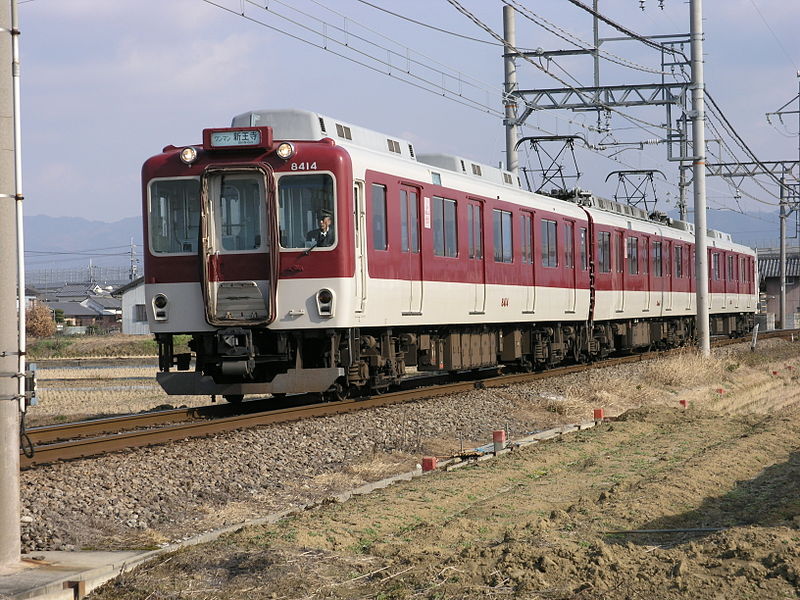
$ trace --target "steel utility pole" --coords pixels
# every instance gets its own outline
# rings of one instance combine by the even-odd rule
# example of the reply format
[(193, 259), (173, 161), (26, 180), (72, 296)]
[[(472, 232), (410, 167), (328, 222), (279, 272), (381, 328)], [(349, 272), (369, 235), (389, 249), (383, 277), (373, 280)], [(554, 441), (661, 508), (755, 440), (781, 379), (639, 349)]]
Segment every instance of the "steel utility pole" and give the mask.
[[(786, 221), (791, 214), (798, 209), (798, 199), (800, 199), (800, 70), (796, 73), (798, 80), (798, 95), (776, 111), (766, 114), (767, 122), (771, 124), (771, 117), (776, 115), (783, 124), (783, 115), (798, 114), (798, 154), (797, 171), (795, 178), (797, 191), (787, 185), (787, 165), (781, 165), (780, 188), (780, 300), (779, 304), (780, 318), (780, 328), (787, 329), (788, 321), (786, 311), (786, 245), (787, 241), (786, 228)], [(797, 99), (798, 106), (797, 110), (787, 110), (788, 106)], [(789, 174), (794, 167), (788, 162)]]
[[(19, 446), (18, 347), (17, 319), (10, 316), (17, 315), (17, 262), (14, 258), (17, 254), (15, 190), (15, 154), (12, 70), (12, 39), (17, 33), (12, 26), (12, 13), (16, 16), (16, 0), (10, 0), (0, 6), (0, 109), (0, 315), (4, 315), (0, 322), (0, 570), (7, 570), (19, 563), (21, 550), (20, 535)], [(25, 302), (23, 289), (21, 301)]]
[(699, 350), (702, 356), (710, 356), (710, 333), (708, 295), (707, 214), (706, 216), (705, 155), (705, 130), (703, 51), (702, 0), (690, 0), (690, 13), (691, 65), (693, 176), (695, 236), (696, 308), (696, 326)]
[(509, 5), (503, 5), (504, 38), (506, 43), (504, 51), (505, 82), (504, 87), (505, 95), (504, 99), (505, 111), (506, 145), (506, 169), (512, 173), (514, 177), (518, 177), (518, 170), (519, 166), (517, 144), (518, 139), (517, 110), (516, 98), (513, 94), (517, 89), (517, 79), (515, 59), (516, 45), (515, 18), (515, 12), (513, 7)]
[(779, 307), (779, 316), (780, 324), (779, 329), (787, 329), (786, 312), (786, 242), (787, 238), (786, 223), (788, 216), (787, 196), (785, 185), (786, 178), (783, 174), (780, 179), (780, 214), (779, 212), (780, 226), (779, 272), (780, 280)]

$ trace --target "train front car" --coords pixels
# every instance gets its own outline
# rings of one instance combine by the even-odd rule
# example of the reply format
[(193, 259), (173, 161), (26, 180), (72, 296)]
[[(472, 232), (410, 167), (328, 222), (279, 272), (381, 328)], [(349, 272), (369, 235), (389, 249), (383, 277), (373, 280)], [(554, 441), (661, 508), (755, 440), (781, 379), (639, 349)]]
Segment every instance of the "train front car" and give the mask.
[[(272, 127), (254, 126), (204, 130), (202, 146), (168, 147), (143, 166), (143, 194), (146, 288), (148, 321), (159, 345), (159, 382), (168, 394), (221, 395), (234, 402), (248, 394), (334, 391), (345, 373), (339, 362), (340, 343), (331, 332), (338, 326), (338, 316), (350, 312), (354, 274), (352, 170), (348, 153), (323, 135), (308, 141), (274, 139)], [(189, 334), (191, 354), (175, 351), (174, 335)]]

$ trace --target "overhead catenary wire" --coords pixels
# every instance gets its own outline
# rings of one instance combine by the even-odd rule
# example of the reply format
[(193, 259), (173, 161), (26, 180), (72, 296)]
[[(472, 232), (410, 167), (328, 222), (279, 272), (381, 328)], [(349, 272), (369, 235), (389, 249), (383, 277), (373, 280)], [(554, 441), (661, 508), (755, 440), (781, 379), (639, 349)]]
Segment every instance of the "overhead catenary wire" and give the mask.
[[(315, 47), (329, 52), (335, 55), (387, 76), (394, 77), (398, 80), (428, 92), (432, 92), (471, 108), (477, 109), (502, 119), (502, 113), (490, 105), (486, 104), (460, 96), (456, 97), (442, 93), (438, 84), (434, 90), (419, 82), (397, 77), (390, 72), (385, 71), (361, 60), (357, 60), (350, 56), (285, 30), (223, 5), (213, 0), (201, 0), (204, 2), (249, 21)], [(269, 10), (249, 0), (242, 0), (242, 6), (251, 5), (285, 20), (313, 34), (321, 35), (320, 32), (278, 13), (273, 9)], [(385, 66), (396, 67), (382, 60), (358, 50), (350, 46), (346, 48)], [(592, 148), (586, 149), (604, 158), (625, 166), (630, 165), (614, 157), (610, 157)], [(598, 130), (574, 120), (556, 116), (556, 119), (594, 131)], [(327, 7), (326, 9), (355, 23), (352, 19)], [(553, 134), (543, 127), (538, 126), (534, 128), (547, 134)], [(328, 37), (331, 42), (343, 45), (343, 42)], [(321, 20), (306, 13), (301, 13), (321, 23)], [(502, 90), (498, 87), (495, 91), (499, 97), (503, 94)], [(338, 31), (345, 32), (342, 27), (330, 26)], [(365, 42), (377, 46), (374, 42), (365, 39)], [(346, 32), (350, 36), (358, 37), (352, 32)], [(285, 3), (277, 1), (275, 2), (285, 6)], [(655, 127), (659, 125), (648, 124)]]
[[(574, 34), (542, 17), (516, 0), (502, 0), (503, 3), (513, 8), (520, 14), (561, 39), (583, 50), (594, 50), (593, 44), (580, 38)], [(619, 65), (636, 70), (661, 75), (670, 75), (670, 73), (662, 70), (644, 66), (624, 58), (605, 50), (596, 49), (600, 57)]]
[(788, 51), (782, 42), (768, 22), (754, 0), (750, 0), (750, 2), (766, 27), (786, 57), (793, 66), (796, 72), (800, 73), (800, 68)]
[[(678, 55), (688, 60), (685, 54), (681, 51), (653, 41), (623, 26), (578, 0), (567, 0), (626, 35), (660, 51)], [(777, 182), (779, 186), (789, 188), (778, 177), (771, 173), (746, 144), (708, 92), (706, 94), (718, 117), (724, 122), (733, 138), (754, 162), (760, 166), (768, 175)], [(615, 110), (615, 112), (628, 119), (634, 119), (641, 124), (640, 120)], [(517, 4), (516, 0), (502, 0), (507, 4), (511, 3)], [(447, 0), (452, 4), (458, 0)], [(763, 203), (773, 205), (762, 200), (757, 200)], [(768, 191), (769, 194), (775, 197), (773, 193)]]

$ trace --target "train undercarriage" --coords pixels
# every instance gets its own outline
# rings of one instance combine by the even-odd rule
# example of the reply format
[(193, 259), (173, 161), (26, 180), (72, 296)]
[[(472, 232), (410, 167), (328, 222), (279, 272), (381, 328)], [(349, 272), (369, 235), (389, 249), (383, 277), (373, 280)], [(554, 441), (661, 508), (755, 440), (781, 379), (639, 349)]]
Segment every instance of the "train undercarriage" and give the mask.
[[(599, 360), (612, 354), (683, 346), (693, 341), (695, 324), (693, 316), (657, 319), (606, 321), (590, 323), (500, 324), (493, 325), (402, 328), (327, 329), (287, 332), (245, 327), (234, 327), (194, 334), (189, 344), (190, 353), (175, 353), (172, 334), (156, 334), (159, 350), (159, 381), (168, 394), (221, 395), (233, 402), (241, 400), (245, 394), (269, 393), (275, 395), (290, 393), (318, 392), (330, 399), (341, 399), (348, 396), (382, 392), (400, 383), (409, 371), (443, 373), (502, 367), (526, 371), (546, 369), (565, 363)], [(749, 313), (711, 315), (712, 335), (742, 336), (752, 329), (753, 315)]]

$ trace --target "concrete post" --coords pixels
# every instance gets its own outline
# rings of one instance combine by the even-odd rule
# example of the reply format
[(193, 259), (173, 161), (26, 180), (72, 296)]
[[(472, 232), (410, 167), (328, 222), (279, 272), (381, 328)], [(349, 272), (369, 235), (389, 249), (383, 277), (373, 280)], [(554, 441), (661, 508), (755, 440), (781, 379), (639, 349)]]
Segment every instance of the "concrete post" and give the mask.
[(690, 0), (691, 76), (692, 102), (692, 131), (694, 200), (696, 288), (696, 327), (699, 349), (702, 356), (710, 356), (710, 334), (708, 296), (708, 264), (707, 241), (706, 189), (705, 180), (706, 172), (704, 89), (703, 53), (702, 0)]
[(517, 88), (517, 80), (515, 60), (513, 53), (516, 46), (515, 21), (514, 7), (507, 5), (503, 5), (504, 38), (506, 43), (504, 50), (505, 84), (504, 88), (505, 94), (504, 100), (505, 114), (504, 122), (506, 131), (506, 169), (512, 173), (517, 178), (519, 166), (517, 145), (518, 137), (518, 127), (516, 123), (517, 102), (515, 97), (511, 95)]
[(19, 563), (21, 550), (20, 537), (19, 438), (18, 364), (17, 313), (17, 250), (14, 164), (14, 124), (13, 105), (11, 11), (16, 0), (11, 0), (0, 5), (0, 315), (4, 315), (0, 322), (0, 570), (5, 570)]

